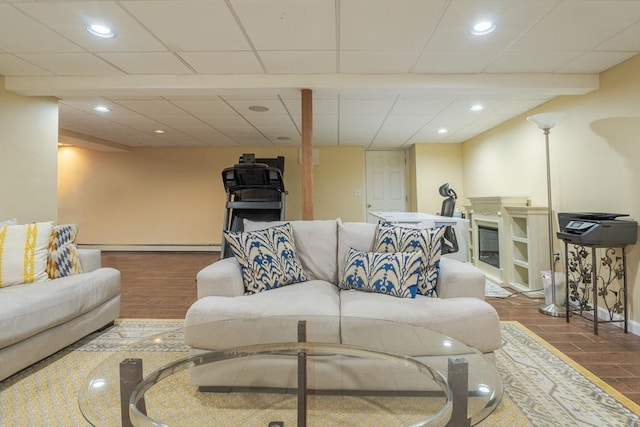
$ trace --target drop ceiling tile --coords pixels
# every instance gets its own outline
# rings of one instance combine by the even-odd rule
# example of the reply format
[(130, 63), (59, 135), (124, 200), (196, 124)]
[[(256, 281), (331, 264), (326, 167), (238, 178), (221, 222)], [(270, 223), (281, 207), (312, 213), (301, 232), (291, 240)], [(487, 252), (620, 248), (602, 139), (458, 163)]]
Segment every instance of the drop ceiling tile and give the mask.
[(338, 115), (322, 115), (314, 118), (313, 127), (313, 143), (315, 144), (319, 143), (326, 144), (336, 144), (338, 140)]
[(283, 129), (283, 131), (292, 132), (298, 132), (294, 123), (288, 115), (283, 114), (281, 115), (270, 115), (266, 116), (254, 115), (247, 115), (246, 118), (252, 125), (264, 133), (265, 130), (271, 131), (274, 129)]
[(550, 51), (578, 51), (592, 49), (620, 32), (619, 28), (625, 28), (640, 20), (640, 2), (634, 1), (603, 0), (599, 1), (563, 1), (538, 23), (511, 46), (513, 50), (531, 51), (535, 50)]
[(390, 115), (385, 121), (378, 133), (374, 142), (378, 140), (383, 141), (397, 141), (401, 140), (403, 142), (417, 132), (429, 122), (432, 117), (430, 116), (408, 115)]
[(445, 99), (403, 99), (402, 96), (395, 104), (390, 114), (402, 114), (409, 115), (407, 114), (426, 115), (434, 115), (444, 110), (453, 100), (449, 98)]
[(384, 118), (390, 111), (394, 105), (396, 99), (340, 99), (340, 116), (357, 115), (378, 115)]
[(259, 136), (263, 137), (253, 126), (240, 116), (218, 115), (212, 115), (210, 116), (200, 116), (202, 120), (221, 132), (235, 139), (247, 136)]
[(187, 62), (190, 67), (200, 74), (262, 74), (263, 70), (255, 55), (251, 52), (178, 52), (179, 56)]
[[(128, 1), (122, 3), (125, 8), (172, 51), (229, 51), (250, 50), (250, 46), (224, 1)], [(190, 25), (175, 25), (176, 17)]]
[(122, 52), (114, 53), (102, 53), (98, 55), (102, 58), (128, 74), (193, 74), (193, 71), (186, 66), (174, 54), (167, 52), (140, 52), (136, 53)]
[[(426, 50), (445, 51), (500, 51), (509, 47), (526, 29), (531, 27), (548, 13), (558, 2), (553, 0), (519, 1), (491, 0), (483, 1), (452, 0), (427, 45)], [(486, 20), (496, 23), (496, 29), (493, 33), (483, 36), (475, 36), (470, 33), (472, 25), (477, 22)]]
[(488, 73), (551, 73), (556, 71), (572, 61), (579, 55), (579, 52), (551, 52), (533, 51), (529, 52), (523, 51), (508, 51), (501, 56), (485, 70)]
[(407, 73), (412, 69), (418, 57), (419, 53), (415, 51), (341, 51), (340, 56), (339, 73), (368, 73), (372, 74), (389, 73)]
[(336, 73), (336, 51), (260, 51), (258, 53), (266, 69), (267, 73), (280, 74), (307, 74), (312, 73), (316, 74), (325, 73)]
[(581, 55), (557, 70), (558, 73), (598, 73), (611, 67), (635, 55), (635, 52), (588, 52)]
[(409, 50), (418, 51), (423, 47), (441, 15), (446, 1), (400, 0), (342, 0), (340, 12), (340, 49), (345, 50)]
[[(268, 100), (270, 99), (254, 99), (250, 100), (238, 99), (228, 99), (227, 101), (231, 107), (241, 114), (246, 116), (255, 115), (283, 115), (287, 113), (282, 102), (278, 99)], [(260, 112), (253, 111), (248, 108), (252, 106), (263, 106), (268, 108), (268, 111)]]
[(433, 51), (429, 50), (423, 52), (412, 71), (414, 73), (466, 73), (471, 74), (483, 72), (488, 66), (498, 58), (501, 52), (493, 51)]
[(295, 0), (229, 0), (257, 51), (266, 50), (280, 51), (289, 50), (332, 50), (336, 48), (335, 10), (333, 1)]
[(622, 51), (632, 51), (637, 53), (640, 52), (640, 21), (623, 30), (596, 47), (595, 50), (601, 51), (605, 50)]
[(41, 68), (11, 54), (4, 54), (0, 53), (0, 75), (7, 76), (36, 76), (51, 75), (52, 73)]
[[(36, 19), (41, 22), (46, 22), (51, 29), (83, 48), (100, 52), (119, 52), (164, 51), (168, 50), (160, 42), (121, 7), (118, 2), (108, 1), (85, 1), (59, 2), (37, 2), (21, 3), (16, 6)], [(112, 28), (117, 35), (110, 39), (106, 39), (93, 36), (86, 31), (86, 26), (94, 23), (98, 23)]]
[(208, 126), (200, 120), (190, 115), (182, 113), (177, 115), (168, 115), (156, 114), (153, 118), (157, 121), (165, 125), (175, 129), (181, 130), (205, 128)]
[(235, 115), (237, 114), (227, 103), (219, 99), (178, 99), (168, 98), (169, 101), (183, 110), (196, 116), (203, 115), (218, 115), (222, 114)]
[(341, 114), (339, 125), (339, 141), (341, 145), (363, 145), (368, 146), (378, 132), (385, 118), (383, 115), (359, 114)]
[(57, 75), (66, 76), (83, 76), (106, 75), (113, 75), (124, 74), (107, 62), (94, 55), (87, 53), (62, 53), (60, 54), (25, 54), (17, 55), (22, 59), (36, 65)]
[(126, 108), (146, 116), (151, 117), (157, 115), (185, 115), (186, 113), (178, 107), (165, 100), (122, 100), (118, 103)]
[(0, 49), (9, 52), (27, 53), (72, 52), (81, 52), (83, 49), (76, 45), (35, 20), (27, 16), (8, 4), (0, 4)]

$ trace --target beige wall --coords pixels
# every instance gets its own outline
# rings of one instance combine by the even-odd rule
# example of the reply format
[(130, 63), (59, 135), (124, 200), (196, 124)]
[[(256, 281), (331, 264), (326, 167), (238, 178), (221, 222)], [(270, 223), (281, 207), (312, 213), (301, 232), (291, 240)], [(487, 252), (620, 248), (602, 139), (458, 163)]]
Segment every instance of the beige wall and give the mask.
[[(85, 244), (110, 245), (216, 245), (220, 243), (225, 211), (226, 196), (221, 178), (222, 169), (236, 164), (241, 153), (255, 153), (257, 157), (274, 157), (280, 155), (285, 156), (286, 219), (301, 219), (301, 171), (298, 161), (298, 149), (294, 147), (271, 148), (229, 147), (201, 148), (140, 148), (129, 151), (108, 152), (69, 147), (61, 147), (58, 154), (59, 170), (58, 189), (59, 221), (80, 224), (79, 242)], [(363, 188), (364, 164), (362, 148), (332, 148), (320, 148), (320, 163), (314, 167), (314, 216), (319, 219), (342, 217), (346, 220), (362, 220), (362, 199), (353, 196), (351, 185)]]
[(4, 219), (15, 218), (21, 223), (39, 221), (56, 220), (57, 210), (56, 185), (56, 163), (58, 116), (58, 104), (54, 99), (25, 97), (4, 90), (4, 77), (0, 76), (0, 221)]
[[(640, 88), (640, 56), (637, 56), (601, 74), (599, 89), (587, 95), (559, 97), (462, 145), (465, 196), (505, 196), (522, 195), (531, 197), (533, 206), (547, 206), (544, 134), (524, 119), (529, 115), (543, 112), (560, 111), (567, 114), (550, 133), (551, 173), (553, 207), (555, 212), (618, 212), (630, 214), (633, 219), (640, 220)], [(640, 244), (628, 247), (627, 257), (631, 319), (640, 322), (640, 276), (638, 270), (640, 259)], [(557, 248), (563, 248), (563, 243), (557, 242)]]
[(440, 211), (443, 199), (438, 190), (441, 185), (448, 182), (458, 196), (459, 201), (456, 205), (456, 209), (463, 210), (462, 206), (464, 201), (462, 158), (462, 144), (416, 144), (410, 149), (409, 162), (412, 166), (409, 174), (412, 181), (410, 185), (412, 203), (411, 208), (416, 211), (435, 214)]

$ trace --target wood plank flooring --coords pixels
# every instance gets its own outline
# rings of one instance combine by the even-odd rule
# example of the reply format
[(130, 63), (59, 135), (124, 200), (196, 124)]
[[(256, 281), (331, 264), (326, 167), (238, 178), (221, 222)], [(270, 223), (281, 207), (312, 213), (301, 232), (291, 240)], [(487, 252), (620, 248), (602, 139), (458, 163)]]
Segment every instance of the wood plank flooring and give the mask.
[[(626, 334), (619, 328), (611, 324), (601, 324), (598, 337), (593, 334), (593, 324), (587, 320), (574, 315), (568, 324), (565, 319), (540, 314), (536, 308), (543, 302), (520, 295), (506, 299), (494, 298), (487, 299), (497, 310), (501, 320), (517, 320), (633, 401), (640, 404), (640, 336)], [(150, 318), (183, 319), (189, 306), (196, 300), (195, 278), (198, 271), (218, 259), (220, 254), (213, 252), (103, 252), (102, 259), (103, 265), (118, 269), (122, 276), (121, 318)]]

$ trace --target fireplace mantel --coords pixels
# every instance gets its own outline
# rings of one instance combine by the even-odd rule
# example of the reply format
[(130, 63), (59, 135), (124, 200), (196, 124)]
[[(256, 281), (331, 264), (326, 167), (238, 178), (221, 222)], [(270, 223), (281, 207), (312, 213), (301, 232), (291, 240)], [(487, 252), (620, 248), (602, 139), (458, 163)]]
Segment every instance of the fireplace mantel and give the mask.
[[(470, 223), (470, 249), (469, 258), (473, 264), (482, 270), (489, 279), (499, 284), (506, 284), (520, 291), (537, 291), (542, 289), (540, 270), (548, 256), (544, 249), (545, 236), (549, 233), (545, 233), (547, 207), (530, 207), (528, 197), (520, 196), (497, 196), (493, 197), (469, 197), (470, 204), (467, 208), (467, 212)], [(498, 251), (499, 262), (491, 258), (492, 265), (480, 259), (479, 231), (482, 227), (485, 242), (493, 229), (497, 229)], [(487, 253), (487, 243), (482, 252)], [(488, 259), (485, 255), (484, 260)]]

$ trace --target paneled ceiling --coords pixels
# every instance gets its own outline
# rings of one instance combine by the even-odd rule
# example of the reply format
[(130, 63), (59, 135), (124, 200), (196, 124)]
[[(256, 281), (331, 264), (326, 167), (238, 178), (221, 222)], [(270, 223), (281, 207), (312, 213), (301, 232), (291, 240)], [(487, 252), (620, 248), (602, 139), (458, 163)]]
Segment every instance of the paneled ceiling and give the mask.
[[(318, 146), (359, 145), (371, 149), (405, 148), (415, 143), (460, 143), (559, 95), (583, 95), (598, 87), (598, 73), (640, 53), (640, 0), (348, 0), (64, 1), (0, 0), (0, 70), (8, 90), (28, 96), (51, 96), (59, 99), (61, 140), (105, 142), (105, 146), (266, 146), (301, 144), (301, 88), (313, 90), (313, 143)], [(115, 38), (95, 38), (84, 29), (94, 22), (113, 28)], [(471, 25), (482, 20), (495, 22), (495, 31), (482, 37), (470, 34)], [(100, 103), (112, 111), (103, 114), (93, 110)], [(484, 106), (479, 112), (469, 110), (475, 104)], [(249, 109), (256, 106), (269, 108), (262, 112)]]

